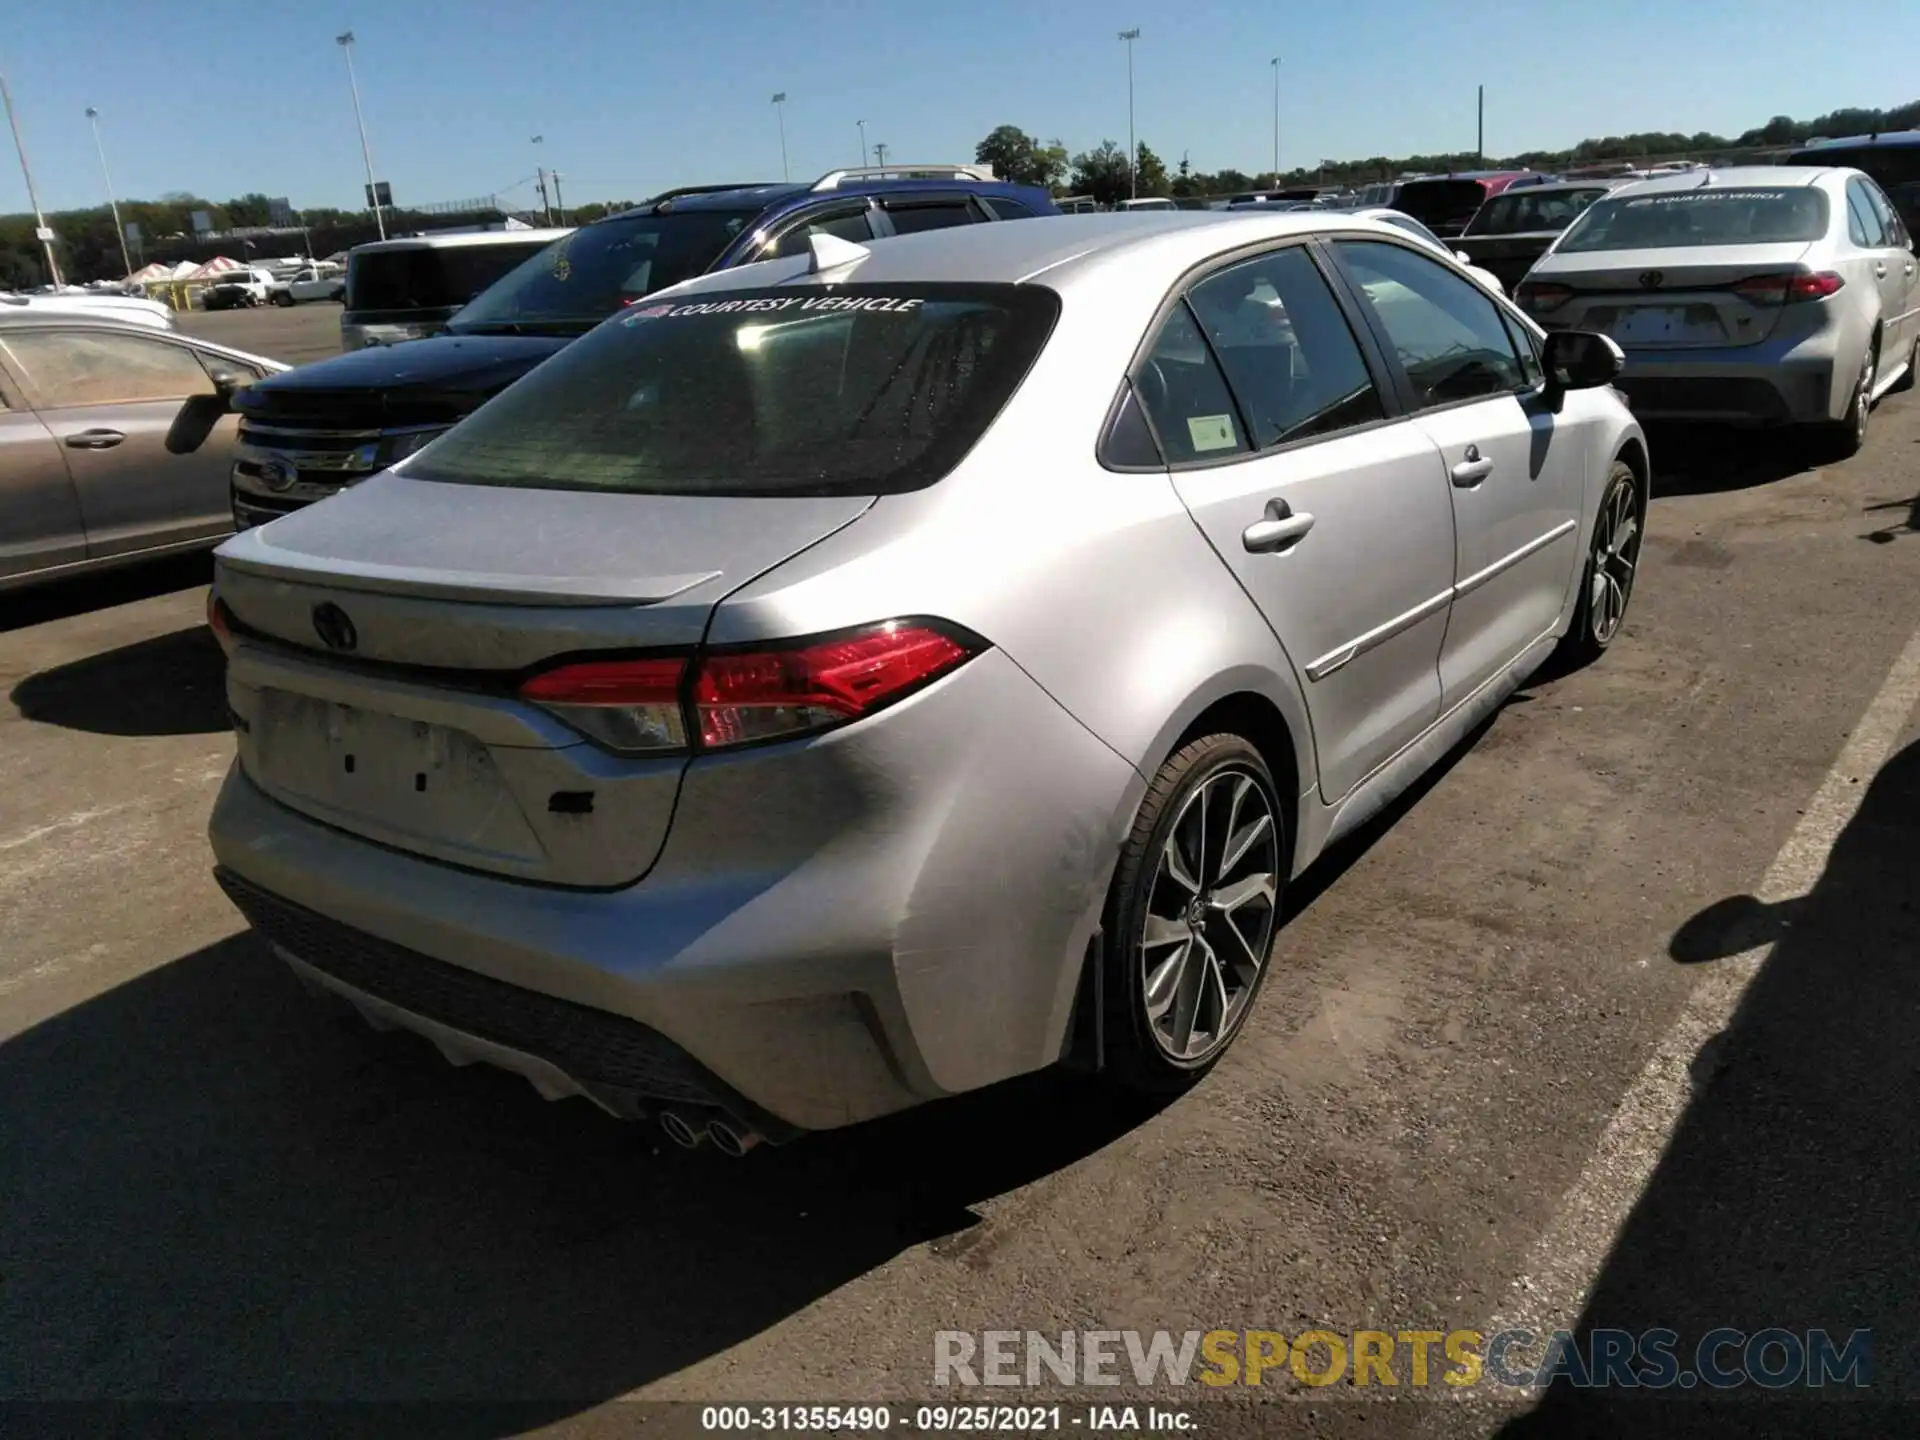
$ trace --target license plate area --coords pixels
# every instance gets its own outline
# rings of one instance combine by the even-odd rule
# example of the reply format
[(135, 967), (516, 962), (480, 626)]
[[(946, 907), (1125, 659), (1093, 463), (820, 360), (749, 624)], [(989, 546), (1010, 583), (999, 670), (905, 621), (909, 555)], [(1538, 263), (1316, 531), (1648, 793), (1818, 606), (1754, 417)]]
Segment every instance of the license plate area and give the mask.
[(370, 838), (430, 852), (458, 851), (479, 859), (538, 860), (544, 852), (486, 747), (463, 731), (270, 687), (260, 691), (250, 741), (250, 771), (263, 788), (294, 807)]
[(1674, 305), (1670, 306), (1641, 306), (1597, 311), (1591, 317), (1594, 324), (1621, 345), (1717, 344), (1726, 338), (1716, 310), (1710, 305)]

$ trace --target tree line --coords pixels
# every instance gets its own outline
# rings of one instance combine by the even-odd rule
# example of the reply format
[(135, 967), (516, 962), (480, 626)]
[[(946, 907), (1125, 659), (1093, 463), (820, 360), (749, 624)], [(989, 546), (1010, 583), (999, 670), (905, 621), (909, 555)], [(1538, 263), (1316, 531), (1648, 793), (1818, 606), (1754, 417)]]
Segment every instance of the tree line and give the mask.
[(1134, 195), (1183, 198), (1229, 194), (1263, 186), (1358, 186), (1407, 174), (1478, 168), (1561, 170), (1610, 160), (1680, 158), (1708, 160), (1739, 152), (1789, 148), (1817, 138), (1920, 128), (1919, 100), (1889, 109), (1843, 108), (1802, 122), (1783, 115), (1731, 138), (1708, 133), (1645, 132), (1588, 139), (1566, 150), (1534, 150), (1496, 157), (1462, 151), (1324, 162), (1275, 175), (1225, 168), (1210, 172), (1194, 170), (1184, 158), (1172, 169), (1144, 142), (1137, 145), (1135, 178), (1129, 175), (1126, 150), (1109, 139), (1076, 155), (1059, 139), (1044, 142), (1012, 124), (997, 127), (976, 145), (975, 161), (990, 164), (1004, 180), (1043, 187), (1059, 195), (1086, 195), (1105, 205)]

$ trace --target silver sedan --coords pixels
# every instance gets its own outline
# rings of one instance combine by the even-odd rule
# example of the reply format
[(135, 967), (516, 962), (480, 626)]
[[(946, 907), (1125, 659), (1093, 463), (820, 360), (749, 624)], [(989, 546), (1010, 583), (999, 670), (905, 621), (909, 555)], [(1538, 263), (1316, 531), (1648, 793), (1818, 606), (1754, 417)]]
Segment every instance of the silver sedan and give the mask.
[(1641, 417), (1802, 425), (1818, 430), (1836, 458), (1855, 453), (1865, 439), (1872, 405), (1885, 393), (1912, 386), (1920, 337), (1920, 292), (1912, 238), (1878, 186), (1859, 171), (1841, 168), (1746, 167), (1688, 172), (1621, 187), (1583, 212), (1518, 286), (1517, 299), (1544, 327), (1593, 329), (1610, 335), (1627, 355), (1620, 387)]
[(380, 1023), (419, 1030), (456, 1061), (483, 1060), (725, 1151), (872, 1117), (1062, 1061), (1097, 1061), (1116, 1082), (1165, 1092), (1203, 1075), (1239, 1033), (1267, 974), (1286, 884), (1446, 752), (1554, 652), (1578, 664), (1615, 641), (1633, 587), (1649, 473), (1644, 437), (1610, 388), (1620, 354), (1603, 336), (1542, 333), (1446, 258), (1386, 225), (1335, 214), (1063, 216), (856, 245), (821, 235), (806, 255), (692, 280), (610, 320), (395, 469), (221, 547), (210, 617), (227, 650), (239, 753), (210, 823), (220, 882), (296, 971)]

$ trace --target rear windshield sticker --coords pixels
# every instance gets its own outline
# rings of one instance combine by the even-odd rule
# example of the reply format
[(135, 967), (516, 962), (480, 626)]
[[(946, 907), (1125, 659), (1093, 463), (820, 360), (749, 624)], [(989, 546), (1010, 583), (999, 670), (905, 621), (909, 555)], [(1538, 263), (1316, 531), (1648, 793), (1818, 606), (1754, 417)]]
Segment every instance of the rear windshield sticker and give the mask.
[(629, 325), (643, 320), (740, 313), (825, 312), (911, 313), (925, 304), (922, 297), (858, 296), (790, 296), (689, 303), (676, 305), (655, 305), (632, 311), (622, 321)]
[(1636, 208), (1644, 206), (1715, 201), (1774, 201), (1786, 199), (1789, 192), (1783, 191), (1716, 189), (1701, 189), (1630, 198), (1622, 202), (1624, 208)]
[(1187, 421), (1191, 444), (1196, 452), (1206, 452), (1234, 448), (1237, 444), (1231, 415), (1220, 414), (1203, 416), (1189, 417)]

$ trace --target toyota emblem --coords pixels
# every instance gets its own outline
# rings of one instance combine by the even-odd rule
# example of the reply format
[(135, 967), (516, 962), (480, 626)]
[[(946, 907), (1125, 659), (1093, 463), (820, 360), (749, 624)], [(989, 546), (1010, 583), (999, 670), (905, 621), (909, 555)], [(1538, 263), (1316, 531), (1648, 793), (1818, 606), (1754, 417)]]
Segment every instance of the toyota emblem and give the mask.
[(298, 469), (288, 460), (275, 458), (263, 461), (258, 465), (259, 479), (268, 489), (278, 493), (290, 489), (298, 479)]
[(1650, 270), (1641, 273), (1638, 278), (1639, 285), (1645, 289), (1659, 289), (1664, 282), (1664, 273), (1658, 270)]
[(335, 651), (353, 651), (357, 645), (357, 632), (348, 615), (338, 606), (330, 602), (324, 602), (315, 606), (312, 612), (312, 621), (315, 632), (324, 645)]

